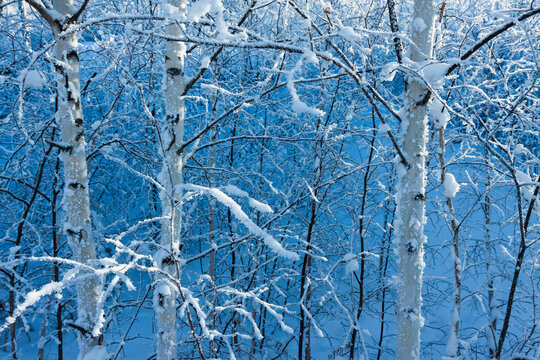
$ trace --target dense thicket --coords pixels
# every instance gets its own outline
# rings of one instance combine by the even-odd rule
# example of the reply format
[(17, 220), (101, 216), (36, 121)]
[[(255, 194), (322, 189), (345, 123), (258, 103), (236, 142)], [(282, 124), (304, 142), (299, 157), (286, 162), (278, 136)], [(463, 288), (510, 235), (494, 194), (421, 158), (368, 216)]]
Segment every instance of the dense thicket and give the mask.
[(200, 0), (194, 1), (0, 0), (0, 357), (8, 359), (187, 359), (196, 358), (267, 359), (432, 359), (539, 358), (539, 217), (540, 9), (534, 1), (482, 1)]

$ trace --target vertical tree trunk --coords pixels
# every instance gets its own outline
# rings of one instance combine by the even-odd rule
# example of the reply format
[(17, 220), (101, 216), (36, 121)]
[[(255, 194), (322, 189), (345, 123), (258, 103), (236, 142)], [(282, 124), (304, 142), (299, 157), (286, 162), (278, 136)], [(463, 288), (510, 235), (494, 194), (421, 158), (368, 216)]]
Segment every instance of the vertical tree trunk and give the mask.
[(373, 160), (374, 150), (374, 146), (376, 134), (375, 112), (372, 109), (372, 121), (373, 131), (369, 146), (370, 146), (367, 165), (363, 178), (361, 208), (359, 220), (360, 253), (360, 278), (356, 275), (356, 270), (354, 274), (359, 286), (358, 306), (355, 321), (355, 326), (351, 335), (349, 359), (353, 360), (355, 351), (356, 339), (358, 333), (359, 327), (358, 323), (363, 310), (364, 302), (364, 294), (365, 262), (366, 259), (365, 254), (365, 240), (364, 217), (365, 213), (369, 179), (371, 174), (371, 165)]
[[(96, 257), (94, 241), (92, 234), (92, 225), (89, 201), (88, 178), (80, 90), (80, 81), (77, 33), (74, 32), (58, 40), (55, 48), (58, 106), (56, 114), (56, 118), (61, 130), (62, 149), (61, 158), (64, 168), (64, 182), (63, 209), (65, 213), (64, 230), (75, 260), (84, 264), (94, 261)], [(99, 337), (91, 333), (98, 319), (99, 281), (98, 276), (91, 276), (87, 269), (80, 272), (89, 276), (77, 285), (78, 301), (78, 314), (77, 325), (84, 330), (78, 334), (79, 348), (79, 359), (83, 359), (95, 347), (99, 345)], [(53, 4), (55, 11), (69, 19), (73, 14), (74, 0), (55, 0)], [(65, 31), (71, 24), (55, 29), (57, 37), (59, 31)]]
[[(317, 123), (316, 134), (318, 138), (314, 146), (314, 160), (313, 167), (314, 171), (313, 194), (311, 202), (311, 206), (308, 214), (309, 220), (306, 241), (306, 248), (302, 264), (300, 287), (300, 302), (304, 302), (305, 309), (301, 306), (300, 313), (298, 359), (311, 360), (311, 316), (305, 312), (310, 312), (310, 304), (312, 288), (311, 287), (311, 276), (312, 260), (311, 253), (313, 236), (317, 219), (320, 199), (318, 199), (319, 193), (319, 184), (321, 183), (323, 174), (323, 159), (322, 159), (324, 140), (320, 133), (322, 126), (327, 126), (319, 116)], [(321, 97), (324, 92), (324, 83), (321, 92)], [(322, 73), (325, 73), (324, 68)]]
[[(161, 238), (161, 248), (156, 257), (160, 269), (175, 278), (179, 276), (176, 259), (179, 254), (182, 212), (179, 206), (183, 193), (174, 188), (183, 183), (183, 171), (182, 157), (180, 151), (183, 141), (185, 108), (184, 99), (180, 96), (184, 90), (184, 78), (183, 73), (186, 48), (184, 43), (176, 41), (167, 41), (166, 50), (164, 83), (165, 107), (165, 118), (162, 124), (162, 138), (163, 166), (159, 178), (165, 189), (160, 195), (163, 215), (171, 218), (162, 221)], [(154, 304), (157, 321), (157, 360), (163, 360), (176, 359), (176, 302), (178, 291), (176, 285), (171, 283), (165, 276), (160, 276), (157, 280), (154, 292)], [(181, 0), (169, 0), (168, 4), (178, 9), (181, 14), (185, 12), (185, 2)], [(180, 30), (177, 25), (171, 23), (168, 28), (168, 36), (180, 36)]]
[[(450, 223), (450, 227), (452, 232), (452, 240), (453, 244), (452, 251), (452, 255), (454, 270), (454, 300), (450, 324), (450, 330), (449, 337), (446, 349), (446, 355), (450, 358), (458, 358), (459, 354), (458, 339), (460, 319), (461, 301), (462, 266), (460, 258), (459, 243), (459, 223), (456, 218), (452, 198), (446, 195), (446, 202), (448, 214), (446, 215)], [(439, 155), (441, 170), (441, 183), (444, 186), (447, 176), (445, 158), (445, 145), (444, 134), (445, 126), (441, 125), (439, 132)]]
[[(235, 313), (231, 319), (232, 323), (232, 333), (236, 335), (233, 338), (233, 347), (238, 353), (240, 350), (239, 338), (237, 334), (237, 329), (240, 323), (240, 321)], [(234, 122), (232, 131), (231, 136), (233, 139), (231, 143), (229, 155), (229, 169), (232, 170), (233, 168), (235, 157), (235, 143), (234, 138), (236, 135), (236, 130), (238, 118)], [(230, 281), (233, 282), (236, 280), (237, 253), (236, 247), (232, 247), (231, 250), (230, 278)], [(232, 214), (230, 210), (231, 209), (227, 209), (227, 223), (230, 239), (233, 239), (234, 234), (232, 222)], [(263, 329), (264, 332), (264, 326)]]
[[(311, 202), (310, 218), (306, 240), (306, 251), (303, 258), (300, 287), (300, 301), (303, 302), (305, 307), (309, 312), (309, 304), (311, 288), (310, 284), (311, 256), (310, 256), (312, 236), (317, 214), (317, 205), (314, 199)], [(307, 330), (311, 325), (303, 307), (301, 307), (300, 312), (299, 339), (298, 356), (298, 360), (302, 360), (305, 354), (305, 360), (310, 360), (310, 339), (308, 338), (310, 334)], [(317, 188), (315, 191), (315, 196), (317, 196)], [(306, 345), (304, 348), (304, 338)]]
[[(209, 246), (213, 247), (215, 242), (215, 236), (214, 234), (216, 221), (214, 211), (213, 200), (208, 202), (209, 211), (208, 240)], [(214, 169), (216, 164), (216, 151), (215, 147), (212, 147), (210, 153), (210, 162), (209, 187), (215, 187), (215, 173)], [(208, 272), (214, 284), (216, 280), (215, 276), (216, 266), (216, 251), (214, 250), (209, 255), (209, 265)], [(212, 302), (214, 307), (211, 312), (211, 320), (210, 325), (213, 330), (216, 326), (217, 315), (215, 309), (217, 298), (217, 291), (211, 296)], [(212, 110), (212, 115), (215, 120), (216, 116), (217, 90), (214, 90), (212, 102), (213, 103)], [(215, 341), (211, 338), (210, 343), (210, 356), (215, 358), (216, 350)], [(212, 143), (216, 141), (217, 131), (214, 127), (211, 131), (210, 139)], [(215, 64), (215, 75), (217, 72), (217, 61)]]
[[(506, 304), (506, 312), (502, 324), (496, 350), (495, 358), (500, 360), (511, 317), (512, 308), (514, 303), (520, 273), (522, 269), (525, 253), (529, 246), (526, 242), (529, 223), (540, 189), (540, 185), (535, 185), (532, 198), (529, 201), (528, 208), (525, 216), (523, 209), (523, 199), (519, 182), (516, 176), (516, 171), (514, 167), (509, 170), (511, 171), (516, 191), (519, 224), (520, 242), (511, 284)], [(538, 175), (536, 182), (540, 184), (540, 175)]]
[[(397, 344), (396, 355), (397, 359), (420, 359), (420, 330), (423, 325), (423, 319), (421, 314), (422, 300), (421, 296), (422, 286), (424, 243), (426, 239), (424, 235), (425, 213), (425, 161), (426, 151), (427, 105), (431, 94), (419, 79), (409, 78), (405, 90), (405, 115), (402, 122), (402, 147), (407, 164), (398, 164), (397, 210), (396, 229), (396, 243), (399, 267), (397, 310)], [(435, 8), (432, 0), (415, 0), (414, 11), (410, 32), (410, 37), (413, 43), (410, 52), (410, 58), (413, 64), (429, 59), (432, 52)]]
[(497, 321), (499, 317), (498, 305), (494, 295), (494, 277), (495, 277), (493, 261), (492, 257), (493, 253), (491, 235), (491, 201), (490, 190), (492, 182), (489, 164), (489, 156), (486, 152), (485, 157), (487, 179), (486, 184), (486, 192), (484, 205), (485, 227), (486, 262), (488, 297), (488, 306), (489, 326), (487, 331), (489, 358), (491, 359), (495, 358), (496, 350)]
[[(381, 253), (379, 269), (381, 279), (386, 279), (391, 246), (391, 240), (393, 233), (393, 228), (389, 224), (393, 223), (393, 219), (395, 215), (395, 209), (390, 208), (394, 202), (388, 201), (387, 210), (385, 211), (384, 224), (384, 231), (382, 236)], [(383, 348), (382, 345), (384, 337), (386, 306), (385, 308), (386, 301), (387, 285), (381, 281), (380, 284), (382, 290), (381, 301), (380, 326), (377, 355), (377, 360), (381, 359), (382, 352)], [(391, 194), (392, 188), (390, 185), (389, 191)]]
[[(58, 257), (59, 252), (59, 248), (57, 226), (57, 202), (59, 191), (57, 188), (60, 165), (60, 157), (56, 158), (54, 177), (52, 187), (51, 210), (51, 222), (53, 246), (53, 256), (54, 258)], [(62, 308), (61, 299), (56, 299), (56, 338), (58, 339), (57, 348), (57, 360), (63, 360), (63, 351)], [(54, 261), (52, 271), (53, 281), (58, 282), (59, 280), (59, 264)]]
[(43, 315), (41, 328), (40, 331), (40, 339), (38, 343), (38, 360), (43, 360), (44, 358), (44, 347), (46, 343), (45, 339), (46, 335), (47, 325), (48, 323), (47, 318), (49, 314), (51, 306), (51, 301), (47, 306), (46, 311)]

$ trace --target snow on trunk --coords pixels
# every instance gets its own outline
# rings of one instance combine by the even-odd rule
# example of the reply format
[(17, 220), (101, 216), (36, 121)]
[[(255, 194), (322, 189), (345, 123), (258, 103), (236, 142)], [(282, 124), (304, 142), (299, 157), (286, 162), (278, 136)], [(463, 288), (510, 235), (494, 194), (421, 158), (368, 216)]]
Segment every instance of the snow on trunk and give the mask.
[[(96, 257), (89, 202), (88, 177), (80, 91), (80, 82), (77, 33), (74, 32), (58, 40), (54, 50), (56, 63), (55, 65), (58, 99), (56, 118), (61, 130), (61, 158), (64, 168), (64, 181), (65, 185), (62, 204), (65, 215), (64, 230), (75, 260), (82, 263), (92, 262)], [(78, 335), (79, 349), (79, 359), (83, 359), (89, 354), (99, 348), (99, 332), (94, 332), (99, 315), (98, 307), (100, 288), (98, 276), (89, 276), (77, 285), (78, 305), (78, 314), (77, 325), (83, 329)], [(58, 13), (67, 17), (71, 16), (74, 6), (73, 0), (55, 0), (53, 6)], [(56, 38), (65, 28), (61, 27), (54, 29)], [(88, 269), (80, 272), (88, 275)]]
[[(182, 192), (174, 188), (183, 183), (182, 171), (183, 167), (180, 151), (183, 141), (185, 108), (184, 99), (180, 97), (184, 89), (184, 59), (186, 51), (186, 47), (184, 43), (176, 41), (167, 41), (163, 90), (165, 98), (165, 117), (161, 125), (162, 137), (163, 166), (159, 178), (165, 189), (160, 195), (163, 215), (171, 218), (162, 222), (161, 237), (161, 248), (155, 256), (159, 268), (174, 278), (179, 278), (179, 266), (176, 260), (179, 254), (182, 211), (180, 205)], [(157, 360), (164, 360), (176, 359), (176, 300), (178, 296), (178, 290), (175, 284), (171, 283), (165, 276), (158, 276), (154, 290), (154, 305), (157, 322)], [(165, 12), (175, 13), (180, 15), (184, 15), (186, 5), (184, 0), (169, 0), (168, 5), (164, 7)], [(182, 36), (177, 24), (171, 23), (168, 28), (168, 36)]]
[[(421, 296), (422, 284), (424, 243), (426, 239), (424, 235), (425, 213), (425, 167), (427, 120), (427, 107), (430, 96), (429, 92), (419, 79), (410, 77), (406, 86), (404, 103), (406, 114), (403, 118), (401, 131), (403, 152), (408, 164), (399, 164), (398, 169), (399, 182), (396, 197), (397, 204), (396, 235), (395, 243), (399, 266), (397, 313), (397, 344), (396, 355), (397, 359), (420, 359), (420, 330), (423, 325), (423, 319), (421, 313), (422, 300)], [(413, 18), (410, 28), (410, 38), (415, 45), (411, 45), (410, 56), (413, 65), (431, 58), (433, 43), (435, 8), (432, 0), (415, 0)]]
[(439, 133), (439, 147), (438, 151), (441, 169), (440, 171), (441, 177), (440, 179), (444, 189), (444, 194), (446, 198), (446, 207), (444, 216), (449, 224), (452, 234), (452, 256), (454, 271), (454, 298), (447, 345), (446, 348), (446, 354), (448, 359), (458, 359), (460, 354), (459, 345), (458, 347), (459, 339), (460, 318), (461, 310), (462, 274), (462, 265), (460, 255), (459, 230), (460, 229), (459, 222), (456, 218), (453, 202), (453, 198), (459, 190), (460, 186), (453, 175), (447, 171), (447, 167), (445, 159), (445, 126), (446, 122), (439, 119), (445, 116), (444, 112), (432, 112), (432, 119), (435, 124), (440, 124)]

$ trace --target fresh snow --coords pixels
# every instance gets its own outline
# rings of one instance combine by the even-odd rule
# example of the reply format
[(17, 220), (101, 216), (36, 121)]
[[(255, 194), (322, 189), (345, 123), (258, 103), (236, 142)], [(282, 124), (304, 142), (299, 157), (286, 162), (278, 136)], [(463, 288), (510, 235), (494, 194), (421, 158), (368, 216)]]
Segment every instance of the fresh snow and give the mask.
[(434, 87), (438, 87), (440, 82), (445, 79), (446, 72), (447, 72), (450, 65), (446, 63), (438, 62), (433, 62), (428, 64), (423, 67), (421, 72), (424, 77), (430, 85)]
[(273, 213), (272, 208), (268, 205), (250, 197), (248, 193), (244, 191), (233, 185), (227, 185), (220, 188), (228, 194), (247, 198), (250, 206), (258, 211), (265, 213)]
[(434, 123), (437, 128), (445, 128), (450, 120), (450, 116), (445, 106), (436, 98), (430, 103), (429, 108), (429, 114), (430, 118)]
[(345, 266), (345, 271), (347, 275), (351, 274), (359, 269), (359, 264), (357, 258), (357, 256), (351, 253), (349, 253), (344, 256), (343, 261), (345, 261), (346, 265)]
[(530, 175), (527, 173), (523, 172), (519, 170), (516, 170), (516, 178), (520, 186), (520, 189), (522, 193), (525, 200), (530, 201), (534, 196), (534, 189), (533, 182)]
[(445, 177), (443, 185), (444, 187), (444, 192), (445, 196), (451, 198), (455, 197), (455, 196), (460, 189), (460, 185), (459, 184), (451, 173), (445, 173)]
[(46, 83), (46, 79), (41, 75), (39, 71), (35, 70), (30, 70), (27, 72), (23, 72), (18, 78), (18, 80), (22, 83), (24, 80), (24, 84), (25, 88), (39, 89), (43, 88)]
[[(303, 337), (314, 359), (336, 357), (361, 359), (394, 358), (401, 360), (486, 358), (497, 345), (504, 318), (510, 320), (501, 358), (538, 358), (534, 341), (536, 280), (540, 207), (534, 195), (538, 179), (538, 58), (533, 35), (539, 32), (537, 16), (516, 22), (516, 17), (534, 12), (518, 1), (507, 1), (496, 9), (484, 1), (467, 8), (449, 1), (443, 14), (436, 1), (396, 3), (400, 31), (393, 35), (387, 19), (365, 2), (319, 0), (305, 1), (157, 0), (150, 8), (148, 2), (88, 3), (80, 17), (60, 35), (46, 21), (65, 21), (75, 9), (71, 0), (56, 0), (43, 12), (27, 1), (6, 1), (0, 11), (1, 45), (0, 70), (0, 264), (2, 287), (0, 359), (18, 359), (56, 358), (57, 344), (63, 344), (65, 360), (121, 359), (198, 357), (197, 340), (210, 358), (298, 358), (301, 311), (305, 326)], [(450, 220), (459, 222), (459, 257), (452, 245), (453, 226), (442, 226)], [(70, 69), (64, 56), (76, 50), (81, 63)], [(101, 347), (77, 330), (78, 325), (104, 341)], [(399, 63), (396, 56), (396, 39), (400, 39), (405, 53)], [(62, 338), (57, 330), (57, 308), (63, 324)], [(179, 97), (190, 80), (195, 81), (186, 96)], [(513, 298), (512, 275), (520, 269)], [(526, 252), (520, 253), (521, 235), (525, 235)], [(486, 44), (479, 42), (488, 34), (497, 35)], [(449, 164), (438, 165), (437, 157), (444, 155)], [(17, 354), (11, 353), (11, 326)], [(456, 287), (455, 268), (463, 286)], [(54, 229), (58, 246), (52, 250)], [(429, 325), (422, 329), (423, 313)], [(462, 310), (454, 303), (460, 295)], [(460, 60), (471, 49), (475, 54)]]
[[(292, 110), (298, 114), (307, 113), (317, 117), (321, 117), (325, 115), (324, 111), (311, 107), (301, 100), (300, 99), (296, 89), (294, 86), (294, 74), (300, 70), (302, 66), (303, 62), (302, 60), (304, 57), (296, 63), (294, 68), (287, 73), (287, 87), (291, 95), (292, 101)], [(311, 51), (306, 51), (307, 57), (309, 58)]]
[(427, 28), (427, 26), (424, 21), (421, 17), (416, 17), (418, 18), (415, 18), (412, 24), (412, 26), (413, 30), (419, 33), (423, 31)]
[(379, 131), (382, 132), (387, 132), (391, 130), (390, 126), (386, 123), (381, 123), (378, 128)]
[(399, 67), (399, 63), (395, 62), (389, 62), (382, 68), (380, 76), (381, 80), (383, 81), (392, 82), (394, 78), (397, 73), (397, 68)]
[(83, 356), (79, 356), (77, 360), (105, 360), (109, 358), (109, 354), (107, 352), (105, 347), (103, 346), (95, 346), (87, 353)]
[(188, 8), (186, 16), (189, 22), (197, 23), (198, 22), (212, 10), (212, 2), (205, 0), (200, 0), (192, 3)]
[(221, 203), (229, 208), (234, 216), (253, 234), (261, 238), (268, 247), (277, 254), (283, 257), (293, 260), (298, 260), (299, 256), (297, 253), (287, 250), (276, 240), (269, 234), (253, 222), (236, 202), (222, 191), (216, 188), (210, 188), (192, 184), (185, 184), (177, 186), (177, 191), (181, 191), (183, 190), (207, 193), (213, 197)]

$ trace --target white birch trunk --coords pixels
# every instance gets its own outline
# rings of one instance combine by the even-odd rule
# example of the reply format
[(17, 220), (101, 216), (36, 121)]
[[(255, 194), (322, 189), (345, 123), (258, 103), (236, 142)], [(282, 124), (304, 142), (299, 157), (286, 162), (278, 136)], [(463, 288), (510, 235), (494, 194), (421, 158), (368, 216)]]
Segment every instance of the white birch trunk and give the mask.
[[(461, 306), (462, 272), (462, 266), (460, 257), (459, 240), (459, 222), (456, 220), (452, 197), (447, 195), (446, 196), (447, 213), (445, 215), (450, 224), (453, 245), (452, 250), (452, 257), (454, 268), (454, 298), (452, 314), (450, 322), (450, 328), (446, 350), (446, 354), (449, 359), (455, 359), (459, 358), (459, 346), (458, 346), (460, 322)], [(441, 125), (439, 132), (439, 155), (441, 167), (441, 184), (445, 187), (447, 176), (445, 158), (445, 144), (444, 135), (445, 125)]]
[[(180, 250), (180, 239), (182, 211), (179, 205), (182, 197), (182, 192), (174, 188), (178, 185), (182, 185), (183, 179), (182, 172), (183, 166), (180, 151), (183, 142), (185, 106), (184, 101), (180, 96), (184, 89), (184, 78), (183, 73), (186, 48), (185, 44), (177, 41), (167, 41), (166, 50), (164, 84), (165, 106), (165, 118), (161, 126), (162, 133), (163, 166), (159, 179), (165, 189), (160, 195), (163, 215), (171, 218), (162, 222), (161, 239), (161, 248), (156, 257), (158, 264), (163, 271), (175, 278), (179, 277), (179, 268), (176, 260)], [(157, 360), (169, 360), (176, 359), (176, 301), (179, 293), (176, 285), (170, 282), (165, 276), (160, 276), (157, 281), (154, 293), (154, 304), (157, 322)], [(178, 9), (182, 15), (185, 11), (186, 3), (182, 0), (169, 0), (168, 4)], [(176, 24), (170, 24), (168, 28), (168, 36), (181, 36), (180, 30)]]
[[(426, 240), (424, 235), (425, 213), (425, 167), (427, 120), (427, 107), (429, 100), (429, 92), (420, 80), (410, 77), (405, 92), (405, 115), (402, 122), (402, 149), (409, 166), (399, 163), (398, 170), (399, 183), (397, 188), (396, 250), (399, 266), (399, 275), (397, 309), (397, 341), (396, 358), (401, 360), (420, 359), (420, 330), (423, 325), (423, 319), (421, 314), (422, 298), (423, 252), (423, 245)], [(434, 0), (415, 0), (414, 11), (410, 32), (410, 37), (415, 46), (411, 45), (410, 58), (413, 64), (428, 60), (432, 54), (435, 13)]]
[[(58, 106), (56, 114), (56, 118), (61, 130), (62, 147), (61, 158), (64, 168), (64, 178), (65, 184), (63, 200), (63, 209), (65, 213), (64, 231), (76, 261), (83, 263), (91, 262), (96, 258), (95, 247), (92, 232), (91, 215), (89, 201), (88, 176), (80, 92), (80, 82), (77, 33), (73, 33), (57, 41), (55, 49), (55, 63), (58, 98)], [(99, 344), (98, 334), (92, 335), (94, 328), (99, 316), (98, 309), (100, 286), (98, 277), (91, 276), (78, 284), (77, 288), (78, 298), (78, 314), (77, 325), (83, 329), (78, 335), (79, 347), (79, 359), (84, 359), (87, 354)], [(55, 10), (62, 15), (69, 17), (74, 6), (73, 0), (55, 0), (53, 5)], [(59, 29), (54, 29), (56, 37)], [(81, 270), (84, 275), (88, 271)]]

